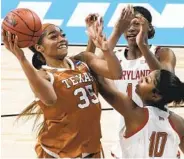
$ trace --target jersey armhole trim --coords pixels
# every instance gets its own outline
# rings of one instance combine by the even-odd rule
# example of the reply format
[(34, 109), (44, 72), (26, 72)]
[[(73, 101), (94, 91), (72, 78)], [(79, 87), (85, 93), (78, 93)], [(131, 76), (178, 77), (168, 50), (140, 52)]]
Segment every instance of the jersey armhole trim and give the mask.
[(147, 123), (148, 123), (149, 117), (149, 112), (147, 108), (143, 108), (144, 110), (144, 114), (145, 112), (146, 117), (145, 121), (135, 130), (132, 132), (128, 134), (124, 135), (124, 138), (129, 138), (136, 134), (137, 133), (144, 128)]
[(90, 70), (90, 69), (86, 63), (82, 62), (82, 64), (86, 66), (88, 70), (89, 72)]
[[(47, 71), (46, 71), (50, 78), (50, 81), (49, 81), (53, 86), (54, 80), (54, 75), (51, 73)], [(37, 97), (35, 97), (35, 101), (38, 102), (40, 99)]]
[(168, 118), (168, 120), (170, 124), (173, 129), (178, 135), (180, 139), (181, 142), (182, 139), (182, 135), (180, 135), (180, 134), (177, 130), (174, 124), (170, 118)]

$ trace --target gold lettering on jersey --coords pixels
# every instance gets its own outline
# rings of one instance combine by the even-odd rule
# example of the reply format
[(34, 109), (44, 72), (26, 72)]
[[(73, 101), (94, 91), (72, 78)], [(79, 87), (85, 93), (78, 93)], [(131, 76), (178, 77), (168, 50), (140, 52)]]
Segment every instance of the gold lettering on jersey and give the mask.
[(144, 76), (146, 76), (150, 74), (151, 70), (136, 70), (138, 71), (130, 70), (123, 70), (122, 73), (122, 78), (120, 79), (125, 80), (135, 80), (139, 79)]
[(75, 75), (67, 79), (62, 80), (62, 84), (63, 82), (66, 86), (66, 88), (71, 88), (69, 87), (74, 86), (81, 83), (91, 82), (94, 81), (94, 80), (91, 74), (86, 72), (83, 72), (85, 73)]

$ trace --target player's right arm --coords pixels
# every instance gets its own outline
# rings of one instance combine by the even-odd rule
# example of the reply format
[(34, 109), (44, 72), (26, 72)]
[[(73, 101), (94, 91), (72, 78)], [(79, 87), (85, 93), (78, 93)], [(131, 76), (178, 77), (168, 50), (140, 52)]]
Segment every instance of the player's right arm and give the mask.
[[(4, 35), (6, 34), (4, 30), (2, 33), (2, 35), (3, 41), (6, 48), (15, 55), (19, 62), (27, 78), (36, 97), (38, 97), (43, 103), (47, 105), (51, 105), (55, 103), (57, 99), (57, 95), (56, 94), (52, 84), (45, 78), (42, 75), (40, 75), (44, 73), (37, 72), (34, 68), (26, 58), (22, 49), (19, 48), (17, 44), (18, 42), (18, 38), (17, 36), (13, 37), (13, 35), (9, 32), (8, 31), (8, 36)], [(14, 42), (14, 43), (12, 42), (13, 40)]]
[(108, 39), (109, 46), (111, 50), (115, 50), (114, 49), (117, 43), (121, 36), (127, 28), (129, 25), (132, 19), (134, 14), (134, 10), (132, 6), (130, 5), (126, 6), (128, 7), (123, 8), (119, 18), (116, 23), (110, 36)]

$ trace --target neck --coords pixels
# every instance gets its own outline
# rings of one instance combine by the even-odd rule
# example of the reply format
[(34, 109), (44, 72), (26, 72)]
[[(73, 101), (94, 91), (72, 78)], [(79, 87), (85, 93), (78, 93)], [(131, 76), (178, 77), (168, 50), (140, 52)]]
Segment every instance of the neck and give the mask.
[[(129, 48), (128, 52), (127, 57), (128, 60), (132, 60), (142, 57), (143, 55), (141, 51), (137, 45), (131, 45), (127, 47), (129, 47)], [(147, 44), (148, 46), (148, 43)]]
[(56, 59), (48, 57), (45, 57), (47, 65), (51, 67), (62, 68), (71, 68), (67, 60), (66, 61), (66, 57), (65, 57), (62, 59)]
[(127, 59), (130, 60), (136, 59), (141, 57), (142, 55), (142, 54), (139, 48), (137, 47), (139, 46), (129, 46), (128, 54), (127, 55)]
[(159, 109), (164, 111), (168, 111), (167, 110), (165, 107), (166, 104), (162, 103), (156, 103), (158, 102), (154, 103), (156, 102), (144, 101), (143, 104), (144, 102), (144, 106), (151, 106)]

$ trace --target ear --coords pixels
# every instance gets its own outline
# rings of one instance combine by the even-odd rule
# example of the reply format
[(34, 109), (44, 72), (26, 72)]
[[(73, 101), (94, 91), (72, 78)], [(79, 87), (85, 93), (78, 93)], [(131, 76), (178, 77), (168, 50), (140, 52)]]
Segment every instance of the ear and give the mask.
[(148, 30), (149, 32), (152, 31), (153, 27), (152, 24), (149, 23), (148, 26)]
[(152, 24), (149, 23), (148, 30), (148, 38), (151, 39), (153, 38), (155, 34), (155, 30)]
[(35, 48), (38, 52), (42, 53), (44, 51), (44, 47), (41, 45), (35, 44)]

